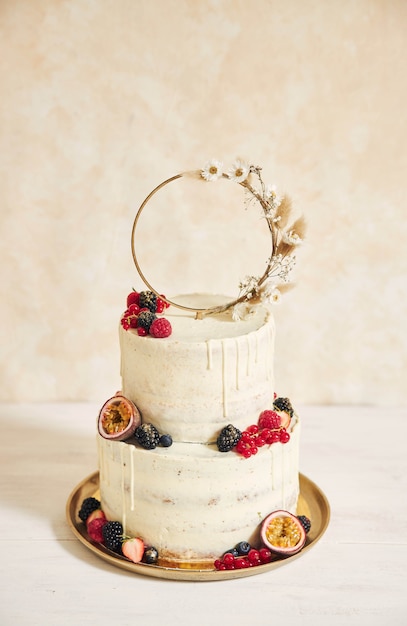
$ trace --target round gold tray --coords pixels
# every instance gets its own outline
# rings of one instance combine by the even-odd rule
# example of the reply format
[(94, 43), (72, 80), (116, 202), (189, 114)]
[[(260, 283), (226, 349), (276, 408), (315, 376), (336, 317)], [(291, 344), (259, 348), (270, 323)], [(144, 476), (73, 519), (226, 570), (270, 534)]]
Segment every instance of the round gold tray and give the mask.
[(88, 537), (85, 524), (79, 520), (78, 514), (82, 501), (89, 496), (96, 496), (99, 488), (99, 473), (95, 472), (83, 480), (72, 492), (67, 501), (66, 510), (67, 520), (75, 536), (90, 550), (98, 556), (114, 566), (139, 574), (166, 579), (200, 581), (213, 581), (238, 578), (260, 574), (279, 567), (300, 557), (310, 550), (323, 535), (329, 523), (330, 515), (330, 508), (327, 498), (317, 485), (300, 473), (300, 493), (297, 514), (307, 515), (311, 520), (312, 526), (303, 549), (293, 556), (276, 560), (270, 563), (245, 569), (221, 571), (181, 567), (169, 567), (139, 563), (134, 563), (121, 556), (115, 554), (106, 549), (103, 545), (93, 542)]

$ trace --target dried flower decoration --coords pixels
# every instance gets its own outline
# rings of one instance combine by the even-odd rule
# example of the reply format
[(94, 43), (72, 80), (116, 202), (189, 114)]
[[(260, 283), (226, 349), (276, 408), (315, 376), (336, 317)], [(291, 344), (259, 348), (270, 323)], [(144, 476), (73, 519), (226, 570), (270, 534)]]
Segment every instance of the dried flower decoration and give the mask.
[[(242, 319), (250, 312), (253, 306), (261, 302), (268, 304), (275, 304), (280, 302), (282, 294), (290, 280), (290, 275), (296, 262), (295, 250), (303, 242), (305, 234), (305, 222), (303, 216), (291, 223), (292, 208), (291, 201), (285, 196), (281, 197), (277, 195), (275, 185), (265, 185), (261, 173), (261, 167), (250, 165), (239, 159), (222, 176), (240, 184), (247, 191), (246, 205), (256, 200), (260, 205), (271, 236), (271, 254), (267, 262), (266, 268), (261, 276), (246, 276), (239, 284), (239, 296), (233, 304), (233, 319)], [(205, 177), (202, 169), (202, 177), (208, 180), (213, 180)]]
[(291, 200), (286, 196), (279, 196), (274, 185), (266, 185), (262, 178), (261, 167), (249, 164), (241, 159), (236, 159), (230, 168), (224, 170), (222, 161), (212, 158), (199, 170), (176, 175), (158, 185), (146, 198), (138, 210), (133, 226), (132, 235), (132, 249), (133, 259), (139, 274), (149, 289), (157, 295), (160, 295), (147, 280), (142, 271), (135, 251), (134, 238), (137, 224), (141, 213), (152, 196), (167, 184), (184, 176), (202, 180), (211, 183), (223, 178), (242, 186), (246, 193), (245, 205), (248, 209), (254, 203), (260, 206), (263, 217), (266, 221), (271, 238), (271, 252), (266, 264), (266, 268), (260, 276), (246, 276), (240, 281), (238, 297), (225, 305), (204, 309), (194, 309), (166, 299), (165, 302), (179, 308), (196, 312), (196, 317), (201, 318), (205, 315), (220, 313), (231, 309), (233, 320), (243, 319), (251, 313), (257, 304), (275, 304), (280, 302), (282, 294), (292, 287), (290, 276), (296, 261), (296, 249), (303, 242), (306, 228), (304, 217), (299, 217), (293, 221)]

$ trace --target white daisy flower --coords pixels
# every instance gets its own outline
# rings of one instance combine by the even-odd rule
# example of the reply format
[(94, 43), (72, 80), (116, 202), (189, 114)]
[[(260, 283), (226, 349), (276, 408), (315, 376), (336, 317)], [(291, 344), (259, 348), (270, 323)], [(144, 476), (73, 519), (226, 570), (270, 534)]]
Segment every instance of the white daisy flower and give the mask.
[(207, 162), (201, 171), (201, 176), (207, 181), (215, 181), (222, 176), (223, 172), (223, 163), (215, 159), (211, 159), (211, 160)]
[(303, 241), (297, 234), (292, 231), (290, 231), (283, 234), (283, 241), (286, 243), (294, 245), (300, 245)]
[(242, 160), (238, 159), (233, 163), (231, 168), (228, 170), (227, 174), (230, 180), (238, 183), (242, 182), (246, 180), (250, 172), (250, 166)]
[(246, 305), (243, 301), (243, 303), (238, 303), (234, 305), (232, 313), (232, 317), (233, 321), (239, 321), (245, 318), (247, 311)]
[(275, 199), (277, 196), (276, 189), (276, 185), (266, 185), (264, 194), (266, 199), (270, 199), (271, 198)]

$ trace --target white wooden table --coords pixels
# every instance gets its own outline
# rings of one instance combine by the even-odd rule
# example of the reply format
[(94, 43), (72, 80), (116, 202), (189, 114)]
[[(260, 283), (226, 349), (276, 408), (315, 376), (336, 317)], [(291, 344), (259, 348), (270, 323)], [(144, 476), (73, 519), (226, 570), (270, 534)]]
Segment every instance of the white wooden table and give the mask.
[(233, 624), (298, 626), (367, 625), (407, 625), (407, 409), (390, 409), (363, 407), (299, 407), (302, 418), (301, 472), (317, 483), (327, 496), (331, 507), (331, 522), (325, 534), (317, 544), (302, 557), (261, 575), (219, 582), (171, 581), (141, 576), (116, 568), (92, 553), (74, 537), (65, 518), (65, 505), (72, 489), (97, 468), (95, 422), (99, 406), (83, 404), (5, 406), (0, 406), (1, 450), (0, 498), (0, 626), (127, 625)]

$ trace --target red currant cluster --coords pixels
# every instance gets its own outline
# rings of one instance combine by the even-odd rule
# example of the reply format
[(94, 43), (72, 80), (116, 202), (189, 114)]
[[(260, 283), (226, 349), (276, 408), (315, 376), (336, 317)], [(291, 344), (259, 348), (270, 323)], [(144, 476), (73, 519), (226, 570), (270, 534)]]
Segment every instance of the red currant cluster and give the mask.
[[(259, 417), (258, 424), (254, 424), (250, 426), (243, 432), (241, 437), (235, 448), (236, 452), (247, 458), (256, 454), (259, 448), (263, 446), (279, 442), (285, 444), (290, 440), (290, 435), (282, 424), (282, 419), (280, 415), (274, 411), (270, 410), (264, 410)], [(288, 428), (289, 423), (285, 424)]]
[(232, 552), (226, 552), (221, 558), (214, 561), (214, 568), (219, 571), (230, 570), (243, 569), (255, 566), (266, 564), (271, 562), (273, 558), (272, 552), (267, 548), (262, 548), (258, 550), (253, 548), (252, 547), (246, 555), (237, 555)]

